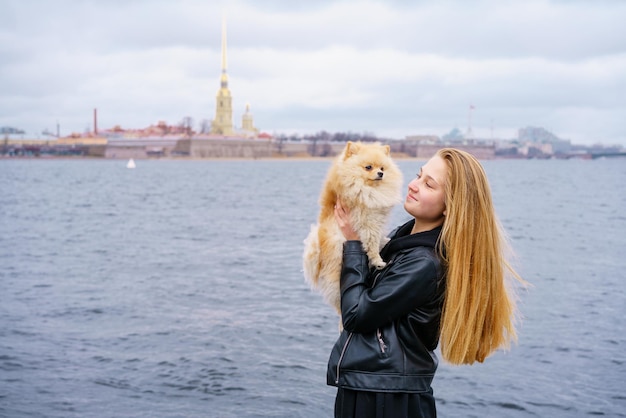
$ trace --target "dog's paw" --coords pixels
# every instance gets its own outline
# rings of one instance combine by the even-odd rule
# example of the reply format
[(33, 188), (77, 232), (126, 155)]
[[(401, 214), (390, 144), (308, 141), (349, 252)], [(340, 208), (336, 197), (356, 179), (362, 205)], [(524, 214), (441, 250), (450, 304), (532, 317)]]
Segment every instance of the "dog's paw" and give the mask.
[(379, 270), (383, 269), (386, 265), (386, 263), (381, 259), (379, 260), (373, 260), (371, 264), (372, 264), (372, 266)]

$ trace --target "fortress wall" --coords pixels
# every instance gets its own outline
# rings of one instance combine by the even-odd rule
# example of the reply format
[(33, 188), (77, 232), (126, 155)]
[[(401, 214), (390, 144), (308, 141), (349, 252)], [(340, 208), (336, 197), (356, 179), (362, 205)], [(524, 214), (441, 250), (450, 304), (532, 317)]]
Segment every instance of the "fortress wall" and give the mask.
[(341, 142), (323, 143), (319, 142), (314, 144), (305, 142), (284, 142), (283, 144), (275, 143), (275, 153), (288, 157), (299, 156), (314, 156), (331, 157), (340, 154), (344, 148), (346, 144)]
[(259, 141), (251, 140), (229, 139), (220, 140), (212, 139), (191, 139), (183, 140), (175, 150), (177, 152), (186, 153), (193, 158), (265, 158), (273, 156), (274, 144), (266, 140)]
[(173, 152), (188, 155), (193, 158), (263, 158), (281, 156), (287, 157), (306, 156), (329, 156), (334, 156), (341, 152), (346, 145), (343, 143), (318, 143), (314, 145), (312, 143), (296, 142), (277, 142), (261, 140), (229, 139), (217, 140), (219, 139), (187, 139), (179, 141)]

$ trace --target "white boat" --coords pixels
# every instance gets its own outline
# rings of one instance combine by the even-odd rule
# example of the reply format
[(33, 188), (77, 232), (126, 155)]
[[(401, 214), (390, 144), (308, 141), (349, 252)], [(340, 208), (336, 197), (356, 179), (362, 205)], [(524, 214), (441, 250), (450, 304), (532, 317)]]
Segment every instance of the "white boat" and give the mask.
[(136, 166), (135, 161), (134, 163), (134, 159), (130, 158), (127, 164), (127, 168), (135, 168)]

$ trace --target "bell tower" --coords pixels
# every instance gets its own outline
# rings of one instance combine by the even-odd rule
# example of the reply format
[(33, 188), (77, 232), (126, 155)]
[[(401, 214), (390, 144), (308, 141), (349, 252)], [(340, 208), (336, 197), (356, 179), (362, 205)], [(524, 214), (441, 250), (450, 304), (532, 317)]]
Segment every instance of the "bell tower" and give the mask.
[(256, 136), (257, 133), (258, 135), (258, 129), (254, 127), (253, 119), (253, 115), (250, 112), (250, 105), (248, 104), (247, 103), (245, 112), (242, 118), (242, 130), (246, 132), (248, 135), (252, 135)]
[(232, 97), (228, 87), (227, 64), (227, 51), (226, 28), (226, 23), (224, 18), (222, 21), (221, 68), (220, 87), (216, 96), (216, 109), (215, 118), (211, 124), (211, 134), (228, 135), (233, 135), (232, 104)]

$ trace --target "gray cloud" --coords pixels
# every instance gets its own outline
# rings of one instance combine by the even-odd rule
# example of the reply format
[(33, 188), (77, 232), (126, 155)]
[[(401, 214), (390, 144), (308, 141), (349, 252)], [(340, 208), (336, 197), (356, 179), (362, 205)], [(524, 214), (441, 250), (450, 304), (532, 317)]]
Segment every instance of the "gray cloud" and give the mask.
[(513, 136), (517, 128), (534, 123), (552, 129), (556, 134), (581, 142), (626, 142), (624, 114), (626, 91), (626, 3), (615, 1), (447, 1), (439, 2), (327, 1), (317, 2), (267, 1), (205, 2), (198, 0), (180, 2), (163, 0), (151, 1), (8, 0), (0, 4), (0, 13), (4, 20), (0, 32), (0, 125), (20, 127), (32, 136), (60, 121), (63, 134), (88, 128), (93, 107), (98, 107), (102, 126), (144, 127), (161, 119), (173, 124), (189, 114), (197, 121), (212, 118), (219, 80), (221, 19), (224, 13), (228, 23), (229, 71), (237, 124), (246, 104), (251, 102), (256, 124), (268, 132), (319, 130), (369, 132), (400, 137), (421, 132), (443, 134), (456, 126), (466, 129), (468, 104), (475, 104), (474, 130), (484, 135)]

